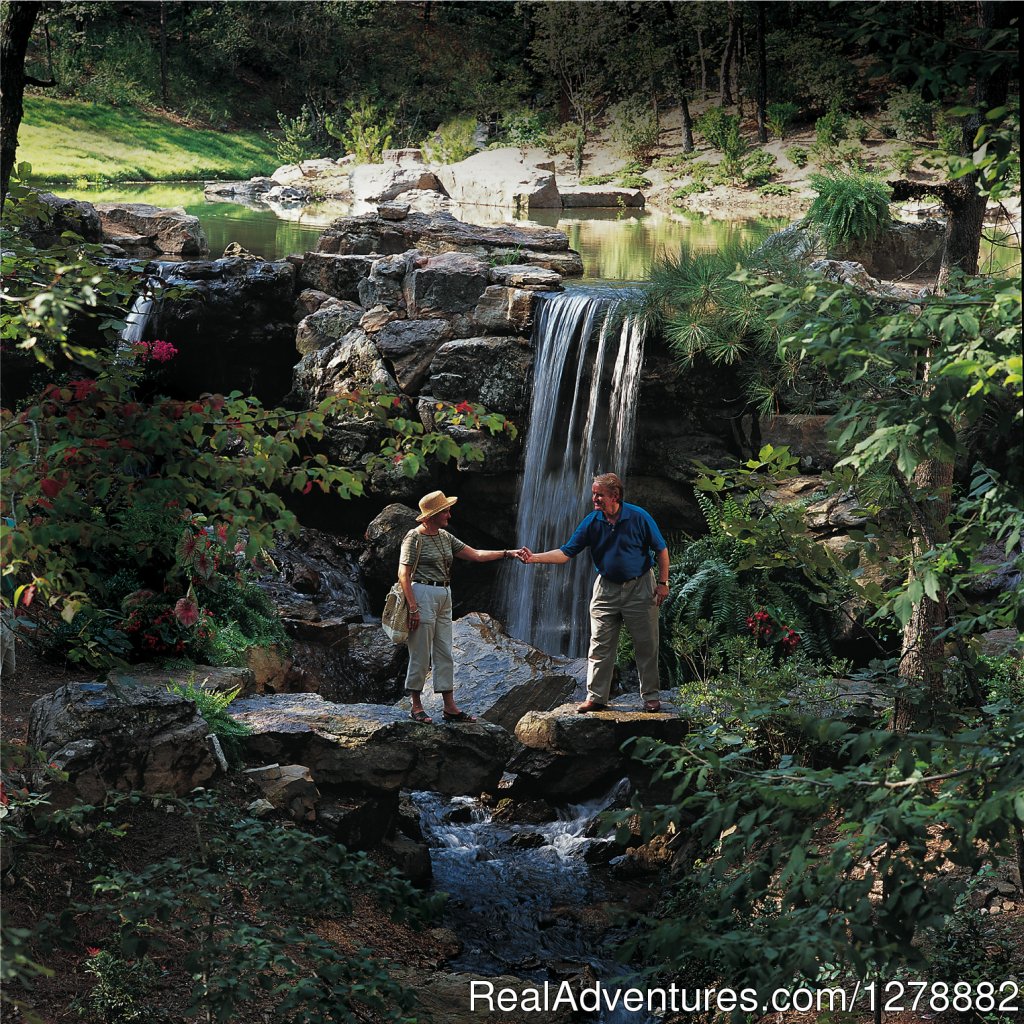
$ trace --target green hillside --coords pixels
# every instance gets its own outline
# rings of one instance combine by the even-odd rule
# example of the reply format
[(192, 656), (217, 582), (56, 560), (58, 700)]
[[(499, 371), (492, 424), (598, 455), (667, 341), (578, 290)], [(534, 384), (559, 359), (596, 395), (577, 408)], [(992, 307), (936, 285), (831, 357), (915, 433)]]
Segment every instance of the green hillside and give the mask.
[(220, 131), (194, 128), (162, 117), (90, 102), (26, 96), (24, 117), (19, 134), (17, 161), (31, 163), (33, 179), (55, 182), (100, 181), (239, 179), (272, 172), (279, 163), (271, 140), (258, 131)]

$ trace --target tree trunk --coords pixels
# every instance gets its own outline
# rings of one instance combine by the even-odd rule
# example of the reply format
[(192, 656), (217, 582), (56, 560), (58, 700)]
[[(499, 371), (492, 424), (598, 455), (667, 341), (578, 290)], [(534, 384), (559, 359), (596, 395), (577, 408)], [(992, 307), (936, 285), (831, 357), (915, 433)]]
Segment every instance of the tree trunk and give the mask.
[(12, 0), (6, 6), (0, 26), (0, 206), (6, 200), (11, 175), (15, 166), (18, 133), (23, 114), (23, 98), (25, 83), (25, 58), (28, 42), (40, 7), (39, 3), (22, 0)]
[(663, 0), (663, 9), (671, 34), (673, 63), (676, 91), (681, 113), (682, 149), (683, 153), (690, 153), (694, 151), (692, 124), (686, 92), (687, 64), (687, 54), (685, 28), (680, 21), (677, 8), (670, 0)]
[(159, 9), (159, 20), (160, 66), (161, 100), (163, 107), (167, 108), (169, 104), (168, 95), (167, 48), (166, 6), (164, 0), (160, 0)]
[(756, 38), (757, 60), (757, 81), (756, 114), (758, 137), (760, 143), (765, 145), (768, 141), (768, 135), (766, 123), (767, 75), (765, 33), (765, 3), (761, 0), (756, 5)]
[(720, 69), (720, 84), (719, 105), (723, 107), (734, 103), (731, 88), (730, 79), (731, 67), (736, 47), (738, 23), (734, 4), (730, 2), (729, 7), (727, 40), (724, 49)]
[[(924, 596), (915, 607), (903, 631), (900, 665), (900, 678), (913, 683), (916, 700), (927, 697), (929, 704), (940, 703), (944, 693), (944, 644), (938, 637), (946, 625), (947, 613), (946, 594), (940, 591), (936, 601)], [(918, 466), (913, 478), (915, 494), (913, 500), (915, 525), (912, 547), (915, 556), (922, 554), (948, 538), (948, 520), (954, 464), (927, 459)], [(925, 717), (914, 706), (915, 700), (902, 693), (897, 695), (892, 723), (892, 731), (907, 732)], [(917, 493), (926, 494), (927, 501), (916, 500)]]
[(703, 35), (702, 31), (699, 27), (697, 30), (697, 37), (700, 65), (700, 78), (701, 102), (707, 101), (707, 66), (706, 55), (703, 40)]

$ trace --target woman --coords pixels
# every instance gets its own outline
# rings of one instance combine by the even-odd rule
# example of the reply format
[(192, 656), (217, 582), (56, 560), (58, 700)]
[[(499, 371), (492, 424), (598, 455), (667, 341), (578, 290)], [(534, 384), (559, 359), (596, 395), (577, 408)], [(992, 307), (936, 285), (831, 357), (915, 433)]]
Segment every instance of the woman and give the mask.
[(410, 611), (409, 660), (405, 688), (411, 699), (411, 716), (414, 721), (429, 724), (432, 720), (423, 707), (421, 696), (428, 670), (433, 669), (432, 683), (434, 692), (442, 697), (444, 722), (473, 722), (474, 717), (459, 709), (453, 697), (454, 675), (450, 571), (454, 557), (475, 562), (486, 562), (523, 556), (521, 550), (478, 550), (465, 544), (446, 530), (457, 497), (448, 497), (441, 491), (433, 491), (420, 500), (419, 526), (409, 532), (403, 540), (398, 577)]

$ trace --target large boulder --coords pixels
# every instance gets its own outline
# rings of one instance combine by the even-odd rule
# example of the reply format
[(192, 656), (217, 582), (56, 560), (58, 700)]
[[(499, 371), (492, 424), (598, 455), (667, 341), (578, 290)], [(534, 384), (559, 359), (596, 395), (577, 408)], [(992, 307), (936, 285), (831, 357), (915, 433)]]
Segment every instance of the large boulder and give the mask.
[(501, 148), (477, 153), (458, 163), (445, 165), (438, 169), (438, 176), (448, 195), (458, 203), (505, 208), (515, 214), (528, 214), (532, 209), (561, 209), (562, 203), (556, 182), (553, 162), (527, 163), (520, 151), (514, 148)]
[[(509, 635), (497, 620), (484, 613), (472, 613), (455, 621), (453, 628), (453, 643), (456, 695), (461, 708), (511, 731), (524, 716), (536, 712), (549, 711), (582, 692), (585, 687), (586, 663), (584, 659), (571, 659), (549, 655)], [(442, 709), (441, 699), (427, 688), (423, 694), (423, 706), (439, 721)]]
[[(300, 356), (325, 347), (336, 341), (358, 326), (364, 312), (361, 306), (353, 302), (343, 300), (331, 299), (300, 321), (296, 329), (295, 346)], [(309, 294), (308, 290), (302, 294)]]
[(385, 365), (377, 348), (362, 330), (357, 328), (324, 347), (315, 349), (303, 356), (292, 372), (292, 396), (298, 398), (311, 409), (331, 395), (380, 384), (387, 390), (393, 392), (397, 389), (396, 382)]
[(404, 279), (403, 290), (408, 315), (412, 318), (443, 317), (473, 311), (488, 284), (488, 266), (480, 258), (464, 253), (450, 252), (419, 258)]
[(567, 209), (586, 208), (608, 208), (612, 209), (631, 208), (644, 208), (645, 198), (642, 192), (637, 189), (602, 185), (561, 187), (562, 206)]
[(533, 351), (525, 338), (493, 337), (478, 337), (468, 339), (449, 341), (439, 347), (430, 365), (430, 378), (426, 390), (436, 399), (453, 402), (468, 400), (482, 404), (490, 411), (522, 418), (528, 408), (528, 392), (533, 363)]
[[(350, 176), (351, 189), (355, 201), (370, 204), (387, 203), (406, 193), (418, 190), (443, 191), (443, 187), (432, 170), (417, 157), (418, 151), (384, 151), (384, 163), (359, 165), (352, 169)], [(395, 159), (395, 154), (401, 154), (400, 158)]]
[(493, 335), (529, 335), (532, 326), (535, 295), (534, 291), (522, 288), (491, 284), (483, 292), (472, 315), (473, 319), (485, 333)]
[(398, 319), (387, 323), (372, 338), (381, 355), (390, 362), (395, 377), (401, 389), (407, 393), (417, 393), (431, 372), (431, 366), (440, 347), (451, 337), (452, 329), (447, 321), (439, 319)]
[(322, 232), (316, 248), (321, 253), (396, 255), (416, 249), (427, 255), (453, 251), (467, 252), (487, 259), (491, 258), (553, 269), (563, 276), (581, 276), (584, 268), (579, 253), (569, 248), (567, 234), (556, 229), (522, 225), (479, 226), (460, 221), (448, 213), (411, 213), (400, 221), (390, 220), (376, 212), (338, 219)]
[(545, 712), (535, 710), (522, 717), (516, 727), (516, 737), (524, 747), (509, 763), (508, 770), (516, 775), (509, 793), (516, 798), (543, 798), (553, 803), (571, 802), (595, 795), (622, 778), (629, 777), (642, 792), (649, 792), (650, 774), (621, 749), (627, 740), (646, 735), (670, 743), (679, 743), (688, 731), (688, 724), (678, 716), (670, 702), (663, 703), (663, 712), (652, 714), (628, 708), (624, 698), (612, 702), (607, 711), (579, 715), (573, 705), (564, 705)]
[(201, 257), (207, 254), (209, 249), (198, 218), (189, 214), (181, 207), (165, 208), (139, 203), (97, 203), (95, 208), (100, 218), (104, 238), (120, 246), (134, 255), (166, 255), (189, 259)]
[(89, 802), (99, 802), (109, 790), (184, 794), (210, 780), (220, 771), (209, 727), (192, 702), (163, 688), (92, 682), (68, 683), (31, 705), (27, 744), (44, 752), (49, 761), (68, 774), (68, 784), (77, 796)]
[(299, 282), (301, 286), (325, 292), (329, 295), (356, 303), (360, 302), (359, 289), (360, 282), (369, 275), (371, 266), (374, 261), (366, 255), (358, 255), (318, 252), (306, 252), (303, 258), (299, 276)]
[(254, 732), (243, 740), (248, 754), (268, 762), (303, 764), (309, 768), (317, 785), (352, 792), (394, 792), (404, 788), (427, 789), (451, 795), (478, 794), (495, 786), (514, 747), (510, 734), (500, 727), (483, 722), (454, 726), (424, 725), (412, 721), (406, 711), (388, 706), (365, 704), (344, 705), (327, 702), (315, 694), (291, 694), (252, 698), (233, 702), (229, 709), (233, 718), (251, 727)]

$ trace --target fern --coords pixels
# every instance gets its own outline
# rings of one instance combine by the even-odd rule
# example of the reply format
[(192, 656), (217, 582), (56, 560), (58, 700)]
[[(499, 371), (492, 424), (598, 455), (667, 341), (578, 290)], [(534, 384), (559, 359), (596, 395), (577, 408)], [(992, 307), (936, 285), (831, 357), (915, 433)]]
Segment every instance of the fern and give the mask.
[(891, 191), (884, 182), (868, 174), (856, 173), (814, 175), (810, 177), (811, 185), (818, 193), (806, 215), (807, 223), (820, 229), (827, 246), (832, 249), (854, 242), (865, 241), (877, 236), (891, 221), (889, 210)]

